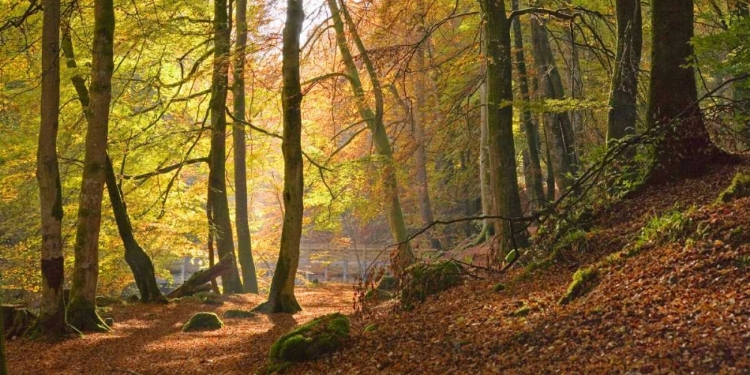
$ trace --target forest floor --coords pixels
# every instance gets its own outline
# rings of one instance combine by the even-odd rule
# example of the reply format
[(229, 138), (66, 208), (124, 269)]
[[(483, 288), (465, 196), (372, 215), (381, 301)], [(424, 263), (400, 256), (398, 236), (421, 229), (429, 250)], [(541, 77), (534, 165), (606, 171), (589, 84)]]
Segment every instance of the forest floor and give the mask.
[[(391, 301), (352, 318), (352, 335), (340, 353), (291, 367), (288, 373), (313, 374), (466, 374), (489, 373), (537, 374), (550, 373), (698, 373), (750, 374), (750, 197), (719, 205), (713, 203), (738, 171), (750, 174), (750, 162), (739, 165), (719, 166), (703, 177), (647, 189), (597, 215), (584, 243), (563, 252), (564, 261), (521, 277), (526, 272), (522, 266), (500, 275), (483, 275), (481, 279), (467, 279), (461, 285), (432, 297), (411, 311), (395, 310)], [(180, 326), (197, 311), (222, 311), (232, 308), (250, 309), (263, 299), (246, 295), (229, 297), (223, 306), (206, 306), (193, 301), (160, 306), (129, 305), (114, 308), (115, 332), (54, 344), (16, 340), (9, 342), (10, 366), (14, 374), (86, 373), (193, 374), (253, 374), (263, 366), (271, 343), (294, 325), (336, 310), (352, 315), (353, 287), (334, 285), (299, 289), (298, 298), (304, 310), (296, 315), (261, 316), (247, 320), (225, 320), (226, 327), (215, 332), (181, 333)], [(676, 238), (646, 243), (637, 255), (605, 263), (607, 257), (633, 244), (653, 217), (681, 211)], [(588, 266), (601, 267), (597, 285), (589, 293), (565, 306), (558, 304), (576, 270)], [(514, 314), (522, 305), (530, 307), (525, 317)], [(508, 286), (503, 292), (492, 291), (499, 281)], [(667, 237), (671, 229), (659, 228), (656, 232)], [(363, 332), (371, 324), (378, 329)]]

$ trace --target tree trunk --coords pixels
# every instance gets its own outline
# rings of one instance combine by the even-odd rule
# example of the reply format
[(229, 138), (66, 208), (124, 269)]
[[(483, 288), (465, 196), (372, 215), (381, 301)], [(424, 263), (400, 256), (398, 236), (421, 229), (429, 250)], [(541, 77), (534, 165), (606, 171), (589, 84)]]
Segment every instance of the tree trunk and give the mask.
[[(252, 250), (248, 214), (248, 203), (245, 126), (239, 121), (235, 121), (232, 132), (233, 136), (233, 143), (235, 194), (235, 224), (237, 229), (238, 257), (242, 272), (242, 279), (245, 292), (258, 294), (258, 285)], [(246, 18), (247, 0), (236, 0), (236, 43), (233, 76), (234, 80), (233, 87), (233, 100), (234, 118), (245, 122), (245, 90), (244, 71), (247, 40), (247, 23)]]
[[(489, 162), (488, 125), (487, 89), (486, 77), (480, 88), (480, 99), (481, 103), (480, 114), (480, 148), (479, 161), (480, 187), (482, 214), (484, 216), (491, 216), (494, 211), (493, 204), (493, 199), (491, 193)], [(493, 221), (489, 219), (484, 219), (482, 231), (477, 239), (476, 244), (494, 235), (494, 230)]]
[[(391, 256), (391, 265), (396, 275), (401, 275), (408, 266), (414, 262), (414, 255), (410, 245), (406, 240), (408, 235), (398, 192), (398, 185), (395, 167), (392, 156), (393, 153), (383, 120), (383, 101), (382, 90), (378, 76), (373, 64), (350, 16), (343, 3), (340, 10), (336, 0), (327, 0), (336, 34), (337, 42), (357, 104), (361, 118), (366, 122), (371, 132), (377, 153), (383, 160), (382, 178), (384, 193), (384, 199), (387, 208), (386, 216), (393, 239), (399, 246)], [(373, 87), (372, 91), (375, 99), (375, 111), (371, 109), (365, 96), (365, 92), (354, 60), (348, 47), (342, 19), (342, 14), (367, 71)]]
[[(5, 346), (4, 321), (2, 314), (0, 314), (0, 375), (8, 375), (9, 373), (7, 364), (7, 360), (5, 352)], [(64, 325), (64, 319), (63, 322)]]
[[(551, 113), (545, 115), (544, 121), (552, 142), (551, 152), (554, 165), (555, 180), (560, 193), (566, 192), (570, 187), (573, 181), (572, 176), (576, 171), (576, 157), (574, 141), (574, 135), (569, 115), (565, 113)], [(544, 99), (564, 99), (565, 95), (560, 74), (556, 66), (550, 45), (546, 28), (540, 19), (532, 16), (531, 22), (533, 53), (539, 80), (541, 94)]]
[[(516, 157), (513, 134), (513, 106), (510, 24), (506, 16), (504, 0), (481, 0), (480, 4), (486, 17), (484, 50), (487, 57), (487, 84), (488, 138), (491, 190), (495, 206), (494, 214), (513, 219), (522, 215), (518, 185)], [(520, 235), (513, 241), (513, 224), (506, 220), (496, 220), (495, 229), (500, 238), (500, 245), (492, 250), (491, 261), (499, 264), (513, 247), (514, 242), (522, 247), (526, 246), (526, 235)]]
[(283, 80), (282, 97), (283, 120), (284, 124), (282, 147), (284, 158), (284, 216), (279, 256), (273, 277), (268, 301), (258, 306), (255, 310), (273, 313), (294, 313), (302, 310), (294, 295), (294, 284), (299, 261), (300, 244), (302, 228), (303, 204), (303, 169), (301, 143), (301, 130), (302, 126), (301, 109), (302, 97), (300, 79), (300, 35), (304, 19), (302, 0), (287, 0), (287, 16), (283, 36), (283, 45), (282, 76)]
[[(141, 301), (145, 303), (150, 302), (166, 303), (166, 299), (161, 293), (156, 282), (153, 264), (149, 256), (139, 245), (135, 238), (122, 193), (118, 185), (111, 160), (107, 154), (106, 159), (105, 181), (113, 211), (120, 236), (125, 248), (125, 260), (129, 264), (141, 296)], [(77, 65), (70, 35), (69, 21), (65, 19), (64, 32), (62, 38), (62, 45), (63, 53), (67, 61), (67, 68), (75, 69)], [(81, 105), (86, 113), (87, 123), (91, 120), (87, 109), (90, 103), (88, 90), (82, 77), (78, 75), (72, 75), (71, 80), (78, 96)]]
[(118, 230), (125, 249), (124, 257), (132, 272), (140, 294), (140, 301), (144, 303), (155, 302), (160, 303), (164, 303), (168, 302), (159, 289), (156, 280), (154, 267), (151, 259), (139, 244), (135, 238), (122, 192), (118, 186), (111, 160), (107, 154), (106, 161), (106, 184), (109, 197)]
[[(211, 125), (211, 142), (208, 193), (211, 197), (214, 234), (217, 244), (217, 251), (220, 258), (229, 255), (235, 260), (234, 242), (227, 196), (226, 177), (226, 117), (225, 110), (228, 86), (228, 79), (230, 32), (228, 25), (227, 0), (214, 0), (214, 53), (210, 107)], [(235, 262), (234, 271), (222, 277), (223, 294), (239, 293), (243, 291), (237, 267)]]
[[(740, 119), (740, 134), (743, 136), (746, 148), (750, 149), (750, 80), (746, 79), (733, 84), (733, 98), (737, 104), (736, 114)], [(750, 6), (747, 2), (740, 0), (736, 0), (735, 4), (730, 11), (732, 18), (732, 27), (736, 23), (750, 16)]]
[[(580, 106), (579, 102), (583, 97), (583, 82), (581, 74), (579, 52), (575, 42), (575, 34), (572, 22), (569, 26), (568, 31), (564, 34), (564, 38), (570, 46), (569, 79), (570, 96), (575, 106)], [(577, 139), (581, 139), (583, 134), (583, 118), (582, 111), (579, 107), (573, 109), (569, 112), (572, 130), (574, 135)]]
[[(636, 133), (637, 103), (638, 75), (642, 51), (642, 14), (639, 0), (616, 0), (617, 26), (617, 46), (615, 68), (612, 78), (610, 93), (607, 132), (607, 143)], [(631, 152), (631, 156), (635, 153)]]
[[(427, 110), (427, 89), (424, 81), (428, 79), (424, 45), (429, 44), (429, 37), (426, 32), (423, 22), (420, 22), (419, 31), (419, 37), (423, 40), (414, 55), (415, 70), (416, 72), (413, 79), (415, 102), (412, 113), (413, 125), (413, 133), (416, 145), (415, 159), (417, 187), (418, 191), (420, 212), (423, 225), (427, 226), (435, 222), (429, 193), (429, 183), (427, 169), (427, 140), (425, 134), (425, 126)], [(439, 239), (435, 237), (433, 230), (426, 231), (426, 236), (432, 248), (441, 251), (442, 247)], [(422, 0), (417, 0), (417, 16), (423, 19), (424, 15), (424, 5)]]
[(67, 312), (68, 322), (80, 331), (110, 331), (95, 311), (95, 302), (99, 268), (98, 261), (98, 245), (101, 221), (101, 205), (105, 180), (107, 139), (111, 93), (111, 81), (114, 68), (113, 54), (115, 18), (112, 0), (94, 0), (94, 26), (92, 71), (89, 91), (90, 101), (87, 111), (89, 120), (86, 137), (83, 176), (79, 204), (76, 237), (74, 248), (75, 258), (70, 297)]
[(689, 60), (693, 55), (693, 50), (690, 40), (693, 36), (693, 0), (653, 0), (652, 5), (652, 42), (650, 91), (647, 121), (649, 128), (663, 126), (655, 152), (655, 161), (650, 179), (656, 183), (696, 174), (702, 172), (710, 161), (723, 153), (711, 141), (705, 126), (700, 109), (697, 103), (697, 92), (695, 72)]
[(62, 289), (64, 271), (61, 226), (63, 216), (62, 193), (56, 147), (59, 121), (58, 117), (60, 97), (59, 35), (60, 25), (60, 0), (45, 0), (44, 5), (44, 16), (42, 36), (42, 68), (41, 121), (37, 153), (37, 170), (36, 175), (39, 186), (41, 213), (41, 226), (42, 244), (41, 253), (42, 293), (39, 318), (36, 334), (52, 337), (59, 336), (67, 332)]
[[(527, 144), (528, 154), (528, 166), (524, 168), (529, 170), (528, 174), (529, 178), (526, 182), (529, 198), (532, 203), (531, 207), (535, 211), (539, 210), (543, 206), (545, 201), (544, 192), (542, 184), (542, 175), (540, 158), (539, 153), (540, 145), (538, 125), (535, 123), (530, 110), (530, 98), (528, 78), (524, 53), (523, 35), (521, 29), (520, 19), (516, 18), (513, 23), (515, 56), (519, 80), (519, 85), (524, 106), (522, 117)], [(519, 9), (519, 0), (512, 0), (512, 7), (514, 11)]]
[[(211, 266), (207, 269), (199, 271), (193, 274), (188, 280), (183, 282), (182, 285), (170, 293), (167, 297), (172, 298), (177, 298), (194, 294), (198, 288), (202, 288), (208, 283), (218, 277), (230, 273), (233, 267), (234, 259), (228, 255), (223, 258), (216, 264)], [(213, 288), (209, 284), (208, 288)]]

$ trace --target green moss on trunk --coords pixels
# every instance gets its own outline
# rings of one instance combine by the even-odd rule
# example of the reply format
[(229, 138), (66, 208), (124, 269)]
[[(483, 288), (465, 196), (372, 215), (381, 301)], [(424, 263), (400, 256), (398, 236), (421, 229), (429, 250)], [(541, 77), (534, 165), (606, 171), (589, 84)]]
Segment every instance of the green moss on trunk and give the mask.
[(725, 203), (738, 199), (743, 198), (750, 197), (750, 175), (739, 173), (734, 176), (732, 183), (718, 196), (717, 201)]
[(67, 307), (67, 320), (70, 325), (82, 332), (109, 332), (110, 329), (96, 312), (95, 305), (86, 299), (79, 297), (73, 297)]

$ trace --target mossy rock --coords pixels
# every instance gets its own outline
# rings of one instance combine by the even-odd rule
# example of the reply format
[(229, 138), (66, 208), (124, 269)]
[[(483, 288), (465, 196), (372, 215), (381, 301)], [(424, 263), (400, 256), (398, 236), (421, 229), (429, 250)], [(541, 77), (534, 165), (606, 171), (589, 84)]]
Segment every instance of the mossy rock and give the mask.
[(224, 303), (221, 299), (221, 296), (211, 291), (206, 292), (200, 292), (193, 295), (204, 304), (215, 305), (221, 305)]
[(497, 283), (492, 288), (494, 292), (501, 292), (507, 289), (506, 285), (502, 283)]
[(315, 359), (342, 348), (343, 340), (349, 335), (350, 327), (348, 318), (340, 313), (334, 313), (317, 318), (292, 330), (278, 339), (271, 347), (269, 355), (269, 368), (289, 362), (297, 362)]
[(573, 281), (570, 283), (566, 293), (559, 301), (559, 305), (565, 305), (584, 295), (593, 289), (598, 282), (598, 270), (588, 267), (590, 268), (584, 268), (577, 270), (573, 276)]
[(95, 298), (96, 306), (99, 307), (105, 307), (117, 304), (122, 304), (123, 302), (118, 298), (106, 296), (98, 296)]
[(719, 202), (726, 203), (738, 199), (743, 198), (750, 197), (750, 175), (741, 173), (737, 173), (734, 178), (732, 182), (728, 188), (721, 192), (717, 200)]
[(199, 312), (192, 316), (190, 320), (183, 326), (182, 331), (185, 332), (197, 331), (216, 330), (221, 329), (224, 325), (223, 323), (215, 313), (207, 312)]
[(528, 315), (531, 311), (532, 310), (530, 306), (528, 304), (524, 303), (523, 304), (523, 305), (518, 308), (513, 312), (509, 315), (512, 317), (524, 317)]
[(253, 318), (257, 316), (258, 315), (254, 312), (248, 311), (235, 309), (231, 309), (224, 312), (223, 317), (226, 319), (244, 319)]
[(373, 290), (368, 290), (365, 295), (365, 299), (368, 300), (373, 300), (384, 301), (389, 300), (394, 298), (393, 294), (387, 291), (379, 289), (371, 289)]
[(422, 303), (428, 296), (433, 295), (451, 288), (459, 284), (462, 279), (463, 268), (459, 263), (452, 260), (447, 260), (434, 263), (418, 263), (411, 266), (406, 269), (406, 276), (404, 285), (401, 291), (401, 302), (407, 310), (413, 307), (413, 303)]
[(378, 282), (376, 288), (381, 291), (394, 292), (398, 287), (398, 280), (396, 277), (385, 275), (383, 275)]

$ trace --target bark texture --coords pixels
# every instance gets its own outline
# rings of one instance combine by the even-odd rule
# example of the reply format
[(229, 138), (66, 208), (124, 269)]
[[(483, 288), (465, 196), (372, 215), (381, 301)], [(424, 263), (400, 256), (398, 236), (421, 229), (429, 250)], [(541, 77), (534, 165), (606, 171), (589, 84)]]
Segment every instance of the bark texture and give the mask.
[[(360, 116), (366, 123), (370, 130), (377, 153), (382, 158), (383, 168), (381, 172), (386, 210), (386, 216), (393, 241), (400, 245), (391, 256), (391, 265), (395, 274), (402, 275), (406, 267), (414, 263), (414, 255), (410, 245), (406, 240), (408, 235), (401, 205), (395, 166), (393, 160), (393, 153), (383, 119), (384, 114), (382, 89), (379, 78), (373, 64), (352, 20), (343, 2), (340, 9), (336, 0), (327, 0), (330, 11), (337, 42), (346, 71), (347, 76), (354, 94)], [(371, 83), (375, 106), (374, 110), (369, 106), (358, 70), (348, 46), (342, 15), (361, 59), (366, 69)]]
[[(226, 175), (226, 116), (225, 109), (227, 96), (230, 38), (230, 31), (228, 25), (227, 0), (214, 0), (214, 50), (210, 109), (211, 127), (210, 171), (209, 176), (208, 193), (210, 197), (212, 225), (217, 246), (217, 251), (220, 258), (230, 255), (235, 260), (235, 253), (234, 242), (227, 196)], [(224, 294), (239, 293), (243, 291), (238, 269), (234, 262), (234, 271), (222, 276), (222, 285)]]
[[(505, 3), (501, 0), (481, 0), (480, 4), (486, 17), (484, 50), (486, 55), (488, 129), (487, 129), (490, 169), (491, 192), (494, 200), (495, 214), (509, 218), (516, 218), (522, 216), (522, 212), (518, 187), (516, 157), (513, 134), (513, 106), (511, 48), (510, 25), (506, 14)], [(513, 248), (513, 225), (508, 220), (496, 220), (495, 229), (500, 238), (500, 246), (492, 249), (491, 260), (496, 263), (502, 262), (506, 253)], [(516, 238), (515, 243), (522, 247), (526, 246), (526, 237), (521, 235)]]
[[(560, 193), (567, 191), (573, 182), (572, 176), (576, 171), (577, 158), (575, 148), (574, 134), (569, 115), (565, 113), (549, 113), (544, 116), (545, 127), (548, 131), (549, 140), (551, 143), (550, 152), (554, 169), (555, 182)], [(549, 41), (548, 33), (544, 24), (538, 17), (532, 17), (531, 22), (533, 53), (538, 76), (540, 93), (543, 99), (564, 99), (565, 95), (561, 76), (557, 68)]]
[(95, 0), (94, 5), (94, 27), (92, 69), (89, 92), (90, 100), (87, 110), (89, 119), (86, 136), (83, 176), (79, 204), (76, 235), (74, 250), (75, 257), (70, 296), (67, 312), (68, 322), (80, 331), (108, 331), (109, 329), (96, 312), (95, 304), (98, 276), (98, 244), (101, 221), (101, 205), (105, 180), (107, 139), (111, 96), (111, 81), (114, 68), (113, 57), (115, 18), (112, 0)]
[[(524, 159), (524, 169), (527, 170), (526, 187), (531, 205), (532, 210), (539, 210), (544, 204), (545, 200), (542, 179), (541, 165), (539, 152), (540, 148), (539, 131), (537, 123), (533, 119), (529, 106), (531, 100), (530, 95), (528, 77), (524, 52), (523, 34), (522, 33), (520, 19), (516, 18), (513, 23), (514, 42), (516, 67), (518, 74), (518, 80), (523, 106), (522, 120), (524, 132), (526, 136), (528, 159)], [(512, 0), (512, 11), (519, 10), (520, 4), (520, 0)]]
[(299, 258), (303, 210), (303, 169), (301, 143), (301, 130), (302, 126), (301, 109), (302, 97), (300, 79), (300, 35), (304, 19), (302, 0), (287, 0), (287, 17), (283, 33), (283, 45), (282, 76), (283, 80), (282, 99), (283, 120), (284, 124), (282, 146), (285, 167), (284, 182), (284, 217), (279, 255), (272, 281), (268, 301), (257, 307), (256, 310), (271, 313), (295, 313), (302, 310), (294, 295), (294, 284)]
[(684, 177), (701, 172), (710, 161), (723, 153), (711, 141), (705, 126), (700, 109), (697, 103), (697, 92), (695, 72), (689, 61), (693, 54), (693, 49), (690, 40), (693, 36), (694, 9), (692, 0), (653, 0), (652, 5), (652, 48), (651, 61), (652, 65), (648, 112), (648, 124), (650, 128), (658, 126), (662, 127), (655, 151), (655, 161), (651, 176), (652, 181), (656, 182)]
[(638, 75), (642, 51), (642, 14), (639, 0), (616, 0), (617, 29), (617, 46), (615, 68), (612, 78), (610, 94), (607, 131), (607, 143), (636, 133)]
[[(238, 257), (242, 273), (242, 280), (245, 292), (258, 294), (258, 284), (252, 250), (248, 214), (247, 170), (246, 161), (246, 134), (244, 125), (239, 121), (235, 121), (232, 132), (233, 138), (234, 173), (235, 189), (235, 223), (237, 231)], [(246, 105), (244, 71), (246, 59), (247, 35), (247, 0), (237, 0), (235, 13), (236, 41), (233, 77), (233, 107), (234, 117), (242, 121), (246, 120), (245, 111)]]
[(59, 122), (60, 82), (59, 38), (60, 34), (60, 0), (45, 0), (44, 5), (44, 14), (42, 36), (42, 67), (41, 122), (38, 140), (36, 177), (39, 185), (42, 245), (41, 252), (42, 292), (37, 334), (53, 337), (63, 335), (67, 330), (63, 297), (64, 266), (62, 246), (61, 225), (63, 216), (62, 199), (62, 192), (57, 154), (57, 138)]

